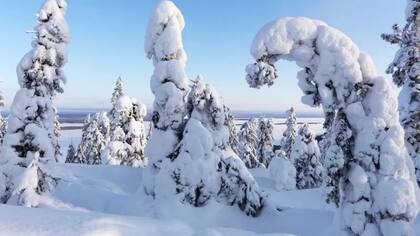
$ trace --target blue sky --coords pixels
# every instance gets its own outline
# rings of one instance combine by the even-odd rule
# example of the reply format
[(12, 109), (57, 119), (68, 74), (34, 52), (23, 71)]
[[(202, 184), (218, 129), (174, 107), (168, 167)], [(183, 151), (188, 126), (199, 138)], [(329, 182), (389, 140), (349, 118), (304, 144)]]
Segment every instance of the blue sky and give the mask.
[[(372, 56), (381, 75), (392, 59), (397, 48), (381, 40), (380, 36), (381, 32), (390, 32), (390, 28), (393, 23), (403, 23), (405, 2), (400, 0), (218, 0), (173, 0), (184, 14), (186, 25), (184, 32), (184, 44), (188, 57), (187, 71), (191, 80), (199, 73), (223, 95), (226, 104), (235, 110), (250, 111), (281, 111), (293, 105), (303, 112), (311, 110), (300, 103), (301, 91), (297, 88), (296, 77), (297, 67), (291, 62), (280, 62), (278, 66), (280, 78), (274, 86), (259, 90), (249, 88), (244, 80), (246, 64), (252, 61), (249, 51), (253, 37), (262, 26), (270, 21), (282, 16), (303, 16), (320, 19), (346, 33), (361, 49)], [(57, 103), (60, 108), (108, 108), (115, 81), (119, 74), (123, 77), (127, 94), (137, 98), (150, 107), (153, 101), (153, 96), (150, 91), (149, 82), (153, 69), (152, 62), (146, 59), (143, 48), (144, 36), (148, 19), (156, 1), (152, 0), (68, 0), (69, 7), (66, 18), (70, 28), (71, 40), (69, 47), (69, 61), (65, 68), (68, 81), (65, 87), (65, 93), (59, 96)], [(18, 86), (15, 70), (17, 64), (25, 53), (30, 50), (31, 35), (24, 32), (36, 26), (35, 15), (44, 0), (0, 0), (0, 30), (0, 73), (1, 87), (5, 94), (7, 105), (11, 103)]]

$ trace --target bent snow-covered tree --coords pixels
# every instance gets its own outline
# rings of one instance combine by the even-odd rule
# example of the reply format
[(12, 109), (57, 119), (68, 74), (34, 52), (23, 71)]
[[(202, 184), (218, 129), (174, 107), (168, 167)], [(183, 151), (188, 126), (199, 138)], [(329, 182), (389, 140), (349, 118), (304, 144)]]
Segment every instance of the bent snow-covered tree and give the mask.
[(173, 153), (182, 136), (186, 113), (185, 100), (188, 90), (188, 80), (185, 69), (187, 57), (183, 47), (182, 36), (182, 31), (185, 25), (183, 16), (173, 2), (167, 0), (163, 0), (158, 3), (149, 20), (146, 34), (144, 47), (147, 57), (152, 60), (155, 68), (151, 79), (150, 86), (155, 97), (153, 108), (152, 120), (154, 128), (151, 136), (145, 150), (146, 156), (150, 157), (149, 164), (144, 173), (144, 186), (146, 193), (154, 195), (154, 177), (159, 171), (161, 162), (166, 158)]
[(407, 149), (415, 164), (417, 181), (420, 186), (420, 29), (420, 1), (416, 0), (408, 0), (406, 12), (406, 24), (402, 29), (397, 25), (392, 26), (394, 31), (392, 34), (382, 34), (383, 39), (392, 44), (396, 44), (401, 47), (397, 52), (393, 61), (388, 68), (386, 72), (392, 74), (394, 83), (402, 89), (399, 96), (399, 103), (400, 121), (405, 131), (405, 137)]
[[(344, 152), (349, 152), (344, 155), (344, 170), (339, 182), (341, 199), (340, 205), (341, 227), (351, 234), (356, 235), (367, 233), (374, 235), (408, 235), (413, 233), (409, 223), (417, 216), (419, 205), (419, 191), (415, 180), (413, 164), (406, 151), (403, 131), (398, 121), (396, 98), (386, 80), (376, 74), (375, 67), (369, 56), (361, 52), (355, 44), (344, 34), (321, 21), (300, 17), (286, 17), (270, 22), (261, 29), (254, 40), (251, 52), (256, 62), (247, 66), (247, 81), (251, 87), (259, 88), (264, 85), (272, 85), (277, 77), (277, 73), (274, 63), (280, 59), (293, 60), (302, 69), (298, 74), (298, 85), (305, 94), (302, 99), (303, 103), (312, 106), (322, 106), (327, 120), (335, 121), (344, 115), (342, 120), (353, 132), (345, 143), (350, 146), (349, 150), (339, 142), (337, 146)], [(326, 124), (328, 129), (332, 124)]]
[(68, 59), (66, 50), (68, 39), (68, 29), (64, 17), (67, 5), (65, 0), (46, 0), (37, 15), (38, 24), (34, 31), (35, 35), (32, 45), (33, 49), (24, 56), (17, 68), (17, 73), (20, 89), (16, 94), (10, 110), (7, 130), (1, 152), (2, 163), (2, 179), (6, 184), (1, 183), (2, 202), (30, 206), (38, 205), (39, 195), (50, 190), (55, 186), (57, 179), (50, 174), (50, 164), (58, 159), (57, 144), (57, 133), (55, 128), (57, 124), (56, 109), (53, 104), (53, 99), (57, 93), (63, 93), (62, 83), (66, 80), (62, 68)]
[(243, 163), (230, 147), (229, 142), (229, 128), (226, 124), (223, 104), (220, 96), (211, 86), (204, 84), (200, 76), (194, 83), (188, 99), (188, 109), (190, 116), (185, 128), (183, 138), (173, 155), (163, 160), (161, 164), (161, 170), (155, 179), (160, 185), (156, 187), (157, 197), (165, 195), (161, 192), (177, 194), (181, 200), (195, 206), (204, 206), (209, 199), (213, 198), (221, 202), (231, 205), (237, 205), (248, 215), (257, 216), (263, 206), (263, 197), (256, 182)]

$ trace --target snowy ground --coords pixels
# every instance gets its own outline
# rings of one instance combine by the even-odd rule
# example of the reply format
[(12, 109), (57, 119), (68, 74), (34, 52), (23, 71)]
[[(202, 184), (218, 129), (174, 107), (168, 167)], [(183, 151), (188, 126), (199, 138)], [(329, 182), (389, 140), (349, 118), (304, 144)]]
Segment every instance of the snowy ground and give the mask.
[[(43, 204), (40, 208), (32, 209), (23, 207), (0, 205), (0, 235), (45, 236), (69, 235), (104, 236), (115, 236), (192, 235), (216, 236), (227, 235), (232, 236), (239, 235), (243, 236), (262, 235), (299, 235), (306, 236), (329, 235), (338, 235), (330, 232), (334, 215), (332, 207), (325, 204), (321, 189), (281, 192), (273, 191), (273, 182), (266, 177), (266, 171), (262, 169), (252, 170), (259, 184), (268, 196), (266, 206), (261, 215), (257, 218), (248, 217), (241, 213), (237, 207), (222, 205), (213, 201), (204, 207), (196, 208), (180, 204), (175, 200), (171, 202), (157, 202), (144, 195), (141, 190), (142, 169), (117, 166), (92, 166), (73, 164), (57, 164), (57, 172), (63, 180), (52, 195), (45, 198)], [(420, 229), (419, 223), (416, 228)]]
[[(266, 206), (260, 216), (256, 218), (246, 216), (235, 206), (222, 205), (216, 202), (211, 202), (204, 207), (198, 208), (180, 204), (176, 199), (169, 202), (159, 202), (144, 195), (141, 187), (142, 177), (142, 169), (117, 166), (92, 166), (72, 164), (57, 164), (56, 173), (62, 180), (53, 193), (43, 199), (43, 203), (39, 208), (33, 209), (23, 207), (0, 205), (0, 235), (45, 236), (68, 235), (101, 236), (138, 236), (169, 235), (219, 236), (224, 235), (233, 236), (237, 235), (244, 236), (264, 235), (268, 236), (293, 235), (311, 236), (324, 235), (340, 235), (332, 230), (335, 209), (325, 203), (322, 189), (296, 191), (278, 192), (273, 189), (273, 181), (267, 177), (268, 172), (264, 169), (252, 170), (253, 175), (267, 196)], [(71, 141), (76, 146), (80, 141), (81, 131), (64, 129), (61, 139), (64, 151)], [(306, 119), (311, 122), (313, 130), (319, 134), (322, 130), (321, 119)], [(275, 135), (278, 139), (284, 129), (281, 119), (276, 119)], [(417, 232), (420, 232), (420, 222), (416, 221)]]
[[(236, 206), (228, 206), (213, 202), (202, 208), (196, 208), (173, 202), (157, 202), (142, 194), (141, 187), (141, 169), (111, 166), (91, 166), (71, 164), (58, 164), (57, 170), (63, 180), (52, 195), (47, 198), (42, 208), (34, 209), (11, 206), (0, 206), (0, 235), (207, 235), (211, 236), (222, 235), (312, 235), (316, 232), (322, 233), (326, 231), (332, 221), (333, 213), (330, 207), (323, 203), (322, 191), (318, 189), (305, 191), (283, 192), (274, 192), (270, 190), (273, 183), (264, 176), (265, 172), (257, 169), (256, 177), (269, 196), (265, 210), (258, 218), (246, 217)], [(16, 222), (18, 218), (20, 222), (25, 221), (25, 228)], [(306, 227), (301, 227), (297, 222), (307, 222)]]

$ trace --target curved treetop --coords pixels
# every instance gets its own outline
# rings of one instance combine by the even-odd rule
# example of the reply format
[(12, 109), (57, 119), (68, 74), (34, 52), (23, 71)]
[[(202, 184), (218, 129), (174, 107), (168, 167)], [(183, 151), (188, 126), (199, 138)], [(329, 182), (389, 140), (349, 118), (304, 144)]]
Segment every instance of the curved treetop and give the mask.
[(346, 154), (341, 188), (342, 194), (341, 210), (344, 228), (355, 234), (361, 234), (372, 225), (383, 234), (392, 228), (404, 235), (410, 230), (408, 222), (414, 219), (419, 209), (419, 191), (414, 177), (413, 164), (405, 149), (402, 129), (398, 121), (397, 105), (394, 93), (385, 79), (377, 76), (375, 67), (369, 56), (359, 50), (357, 46), (346, 35), (323, 22), (302, 17), (284, 17), (269, 23), (262, 28), (256, 36), (250, 51), (256, 62), (247, 66), (247, 81), (251, 87), (259, 88), (265, 85), (271, 86), (278, 75), (274, 63), (281, 59), (294, 61), (303, 69), (297, 73), (298, 84), (304, 93), (302, 102), (311, 106), (322, 106), (327, 119), (335, 120), (342, 119), (352, 131), (351, 137), (341, 147)]

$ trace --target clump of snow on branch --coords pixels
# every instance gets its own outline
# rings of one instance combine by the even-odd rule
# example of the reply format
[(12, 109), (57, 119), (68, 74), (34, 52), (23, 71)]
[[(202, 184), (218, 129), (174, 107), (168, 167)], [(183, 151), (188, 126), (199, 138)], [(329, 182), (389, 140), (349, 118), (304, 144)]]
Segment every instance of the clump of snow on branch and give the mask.
[(286, 155), (283, 151), (279, 151), (275, 157), (274, 156), (268, 168), (269, 174), (271, 178), (275, 184), (275, 188), (277, 191), (292, 190), (296, 189), (296, 170), (293, 164), (289, 160)]
[[(368, 56), (359, 50), (357, 46), (343, 33), (320, 21), (301, 17), (285, 17), (271, 22), (264, 26), (256, 36), (250, 52), (257, 61), (247, 67), (247, 80), (252, 87), (260, 87), (265, 84), (271, 85), (276, 78), (274, 63), (279, 59), (293, 60), (302, 69), (298, 74), (298, 84), (304, 94), (302, 102), (311, 106), (321, 106), (329, 121), (334, 121), (341, 118), (336, 115), (343, 113), (345, 119), (342, 119), (353, 133), (347, 143), (351, 148), (338, 144), (337, 146), (344, 154), (344, 170), (339, 182), (341, 200), (340, 204), (341, 220), (341, 227), (352, 234), (362, 234), (374, 228), (378, 234), (384, 234), (392, 228), (401, 235), (406, 234), (419, 209), (419, 191), (415, 180), (413, 164), (405, 149), (403, 131), (398, 121), (397, 104), (392, 90), (385, 79), (376, 75), (374, 64)], [(333, 122), (327, 122), (326, 129), (330, 127)]]

